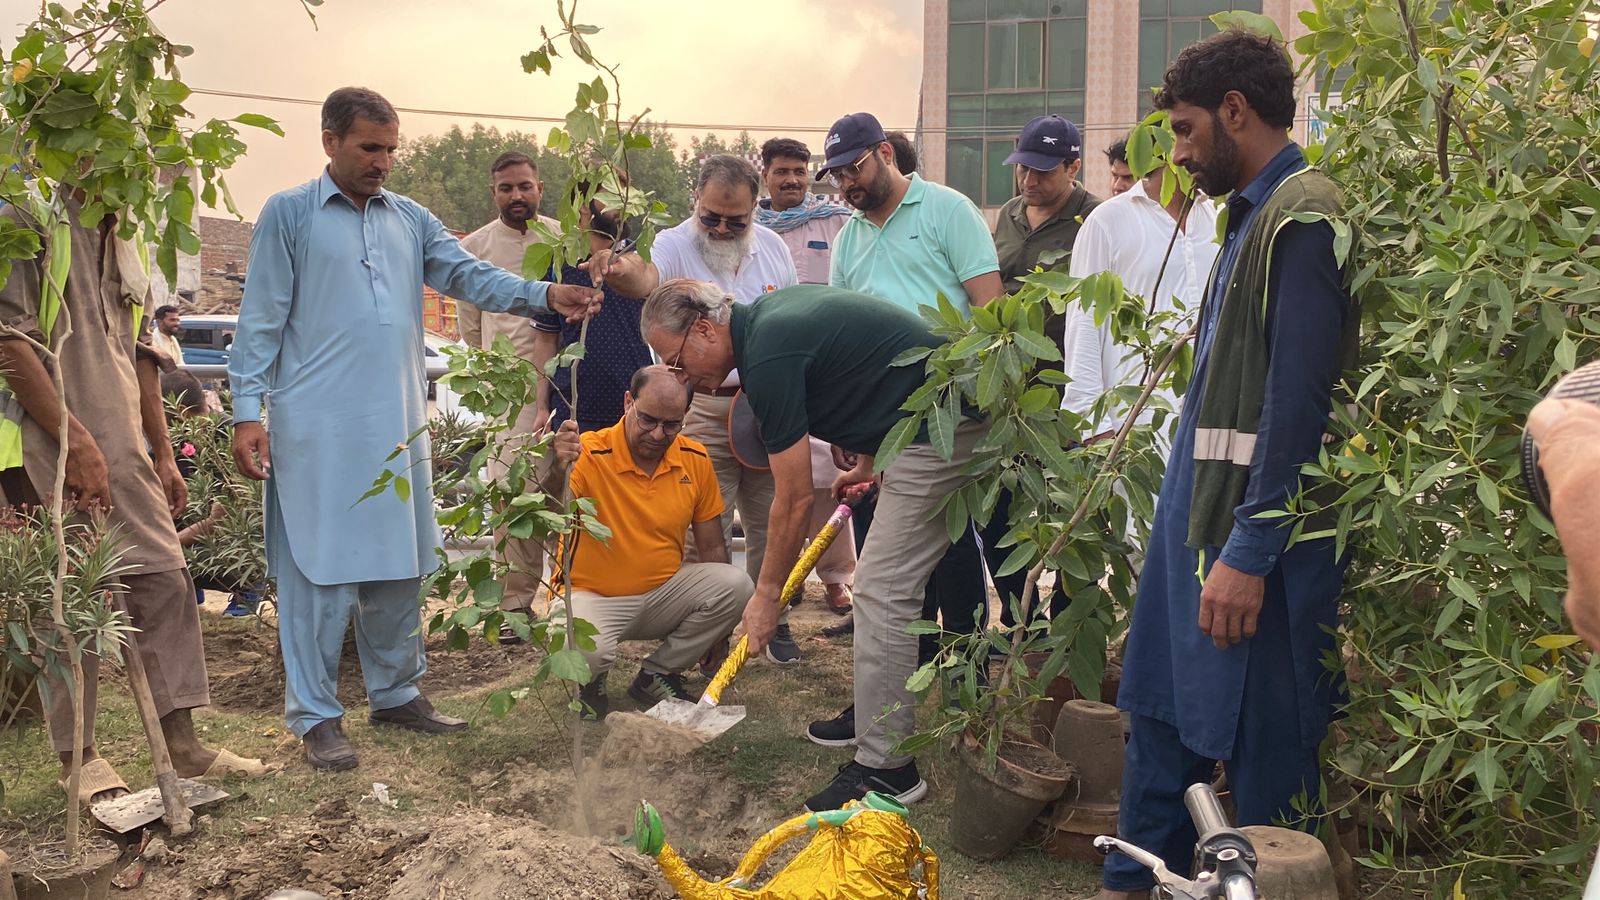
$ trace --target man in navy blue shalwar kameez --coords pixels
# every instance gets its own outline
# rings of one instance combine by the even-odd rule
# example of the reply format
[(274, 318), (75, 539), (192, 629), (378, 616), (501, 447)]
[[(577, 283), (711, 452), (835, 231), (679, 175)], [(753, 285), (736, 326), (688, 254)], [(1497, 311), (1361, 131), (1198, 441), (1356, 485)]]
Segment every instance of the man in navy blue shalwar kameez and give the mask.
[[(1324, 439), (1334, 389), (1353, 346), (1356, 316), (1334, 254), (1332, 187), (1285, 134), (1295, 111), (1293, 71), (1281, 43), (1231, 30), (1188, 48), (1167, 73), (1157, 106), (1168, 110), (1176, 137), (1174, 158), (1209, 196), (1228, 196), (1221, 252), (1202, 312), (1194, 374), (1163, 483), (1128, 640), (1118, 704), (1133, 715), (1120, 808), (1119, 836), (1161, 856), (1175, 873), (1190, 872), (1195, 832), (1181, 800), (1189, 784), (1210, 780), (1215, 761), (1224, 761), (1240, 824), (1293, 823), (1315, 805), (1319, 789), (1319, 748), (1330, 722), (1337, 679), (1326, 666), (1344, 567), (1329, 538), (1287, 544), (1290, 519), (1257, 514), (1282, 509), (1301, 489), (1299, 468), (1316, 457)], [(1103, 899), (1143, 897), (1154, 882), (1150, 872), (1121, 854), (1112, 854), (1105, 865)], [(1240, 425), (1217, 428), (1213, 393), (1247, 397), (1226, 409)], [(1225, 300), (1245, 304), (1245, 316), (1224, 314)], [(1223, 467), (1229, 488), (1215, 490), (1217, 466)]]

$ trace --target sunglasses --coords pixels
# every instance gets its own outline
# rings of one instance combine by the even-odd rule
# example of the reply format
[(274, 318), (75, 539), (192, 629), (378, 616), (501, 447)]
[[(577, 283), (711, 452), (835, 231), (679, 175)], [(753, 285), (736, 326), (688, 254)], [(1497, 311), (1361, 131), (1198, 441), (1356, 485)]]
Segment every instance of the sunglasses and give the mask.
[(698, 220), (708, 229), (714, 230), (726, 225), (727, 229), (734, 232), (741, 232), (747, 229), (751, 223), (743, 216), (729, 217), (714, 213), (703, 213), (698, 215)]

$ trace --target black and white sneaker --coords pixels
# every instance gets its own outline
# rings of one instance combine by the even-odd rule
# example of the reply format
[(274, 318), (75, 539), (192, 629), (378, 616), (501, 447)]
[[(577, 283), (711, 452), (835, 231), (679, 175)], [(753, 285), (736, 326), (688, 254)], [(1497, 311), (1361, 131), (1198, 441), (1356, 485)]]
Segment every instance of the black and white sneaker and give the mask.
[(903, 804), (913, 803), (923, 798), (927, 792), (927, 783), (920, 778), (914, 761), (893, 769), (874, 769), (852, 761), (840, 767), (837, 776), (830, 785), (806, 801), (807, 811), (818, 812), (842, 808), (848, 802), (861, 799), (868, 791), (875, 791), (887, 795)]
[(811, 742), (825, 747), (842, 747), (855, 745), (856, 739), (854, 708), (853, 704), (833, 719), (812, 722), (807, 728), (806, 735)]
[(579, 699), (583, 706), (580, 716), (583, 721), (603, 721), (609, 713), (609, 700), (605, 690), (607, 674), (603, 672), (596, 676), (587, 684), (580, 686)]
[(801, 658), (800, 648), (793, 638), (789, 626), (785, 624), (779, 624), (774, 635), (765, 648), (765, 655), (771, 661), (779, 665), (789, 665), (799, 662)]
[(640, 710), (647, 711), (662, 700), (675, 699), (694, 703), (698, 699), (687, 690), (681, 675), (651, 672), (641, 669), (628, 688), (628, 694), (639, 706)]

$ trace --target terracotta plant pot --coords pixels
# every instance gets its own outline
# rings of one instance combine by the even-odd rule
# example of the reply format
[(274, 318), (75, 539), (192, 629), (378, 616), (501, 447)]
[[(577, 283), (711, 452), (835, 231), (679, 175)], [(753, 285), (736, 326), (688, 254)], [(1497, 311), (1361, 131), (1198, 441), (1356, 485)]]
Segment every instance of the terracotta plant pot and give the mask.
[(994, 773), (986, 771), (984, 755), (977, 741), (968, 736), (957, 742), (958, 767), (954, 811), (949, 826), (949, 837), (956, 850), (969, 857), (983, 861), (999, 859), (1011, 851), (1044, 808), (1065, 791), (1072, 778), (1072, 768), (1043, 745), (1010, 740), (1002, 746)]
[(71, 867), (38, 872), (16, 871), (12, 876), (17, 900), (102, 900), (108, 895), (120, 855), (118, 848), (108, 842), (97, 842), (85, 848), (81, 862)]
[(1116, 834), (1125, 751), (1120, 712), (1111, 705), (1082, 699), (1072, 699), (1063, 704), (1054, 729), (1056, 753), (1073, 766), (1077, 777), (1074, 784), (1055, 805), (1049, 819), (1050, 830), (1044, 848), (1057, 857), (1100, 865), (1104, 856), (1093, 848), (1094, 837), (1104, 834)]
[(1289, 829), (1267, 826), (1246, 826), (1241, 829), (1251, 842), (1257, 854), (1256, 888), (1259, 896), (1281, 900), (1339, 900), (1337, 882), (1328, 854), (1321, 841), (1314, 836)]
[[(1035, 719), (1033, 725), (1033, 738), (1047, 746), (1051, 745), (1054, 725), (1062, 707), (1068, 700), (1083, 699), (1069, 675), (1063, 673), (1051, 681), (1046, 693), (1046, 698), (1035, 707)], [(1121, 666), (1114, 661), (1108, 661), (1101, 684), (1099, 702), (1115, 705), (1120, 686)], [(1030, 671), (1036, 674), (1049, 654), (1041, 653), (1024, 654), (1024, 659)]]

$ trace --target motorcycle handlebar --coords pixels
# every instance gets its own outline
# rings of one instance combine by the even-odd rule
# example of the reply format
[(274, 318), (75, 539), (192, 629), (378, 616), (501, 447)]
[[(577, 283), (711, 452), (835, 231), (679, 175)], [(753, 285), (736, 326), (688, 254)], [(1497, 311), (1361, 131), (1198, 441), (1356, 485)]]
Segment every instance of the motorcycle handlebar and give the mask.
[(1184, 801), (1199, 835), (1204, 836), (1212, 834), (1218, 831), (1231, 829), (1215, 793), (1209, 784), (1197, 783), (1189, 787), (1185, 793)]

